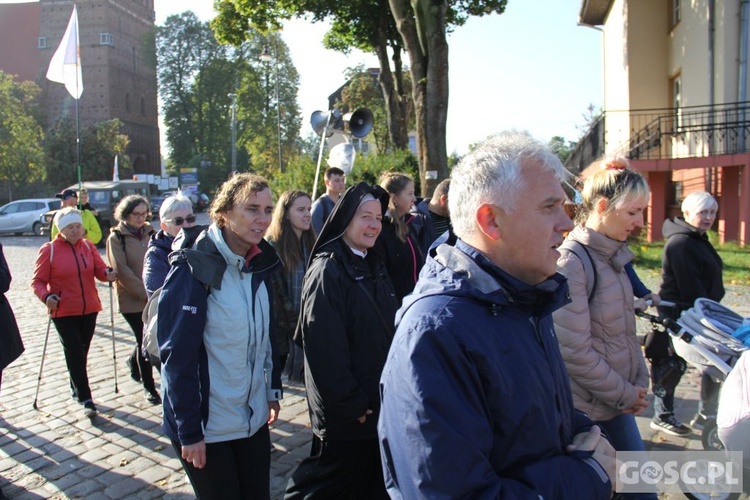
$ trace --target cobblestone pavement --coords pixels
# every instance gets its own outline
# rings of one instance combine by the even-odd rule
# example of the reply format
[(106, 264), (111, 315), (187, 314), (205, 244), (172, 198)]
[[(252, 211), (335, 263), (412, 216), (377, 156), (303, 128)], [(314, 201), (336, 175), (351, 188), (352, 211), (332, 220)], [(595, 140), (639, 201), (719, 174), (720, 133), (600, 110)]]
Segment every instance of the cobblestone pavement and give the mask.
[[(98, 290), (104, 309), (98, 316), (96, 332), (89, 355), (89, 375), (94, 399), (100, 411), (94, 419), (83, 418), (80, 405), (71, 400), (62, 350), (53, 325), (50, 332), (38, 400), (38, 410), (32, 409), (47, 325), (45, 307), (32, 293), (29, 286), (38, 247), (46, 240), (38, 237), (3, 237), (2, 244), (14, 278), (8, 298), (16, 314), (27, 351), (4, 371), (0, 396), (0, 487), (5, 495), (12, 499), (67, 498), (105, 499), (114, 498), (193, 498), (192, 490), (169, 442), (160, 431), (161, 406), (153, 406), (144, 399), (141, 385), (131, 380), (125, 362), (134, 344), (133, 334), (117, 311), (114, 315), (114, 338), (117, 360), (113, 363), (112, 331), (110, 324), (110, 288), (100, 283)], [(288, 477), (301, 459), (308, 455), (311, 436), (303, 385), (286, 385), (280, 418), (270, 432), (276, 450), (272, 453), (271, 480), (272, 498), (281, 498)], [(651, 449), (701, 448), (699, 434), (684, 439), (665, 436), (649, 428), (650, 410), (637, 420), (644, 439)], [(697, 408), (699, 379), (695, 370), (690, 370), (677, 390), (676, 407), (678, 417), (687, 422)], [(750, 315), (750, 296), (747, 288), (731, 287), (724, 304), (746, 315)], [(648, 284), (655, 286), (658, 277), (644, 276)], [(647, 328), (645, 322), (639, 322), (639, 329)], [(115, 390), (115, 367), (117, 371), (117, 394)]]

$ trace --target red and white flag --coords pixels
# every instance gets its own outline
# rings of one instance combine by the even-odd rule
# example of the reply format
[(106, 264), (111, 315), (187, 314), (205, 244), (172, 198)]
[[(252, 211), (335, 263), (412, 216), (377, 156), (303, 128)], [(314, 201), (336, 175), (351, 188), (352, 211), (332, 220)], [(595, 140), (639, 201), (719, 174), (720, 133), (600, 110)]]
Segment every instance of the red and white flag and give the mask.
[(71, 96), (76, 99), (80, 99), (83, 89), (78, 26), (77, 8), (74, 4), (74, 8), (66, 30), (62, 39), (50, 62), (46, 78), (52, 81), (64, 84)]

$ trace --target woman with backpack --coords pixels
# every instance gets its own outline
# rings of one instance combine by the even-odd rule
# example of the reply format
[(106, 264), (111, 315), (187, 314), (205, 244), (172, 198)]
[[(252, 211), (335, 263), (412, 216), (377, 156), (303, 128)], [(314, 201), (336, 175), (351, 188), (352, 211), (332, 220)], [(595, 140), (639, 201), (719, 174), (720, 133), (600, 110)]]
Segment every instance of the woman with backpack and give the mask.
[(153, 404), (161, 404), (161, 398), (156, 389), (151, 365), (142, 353), (143, 328), (142, 313), (147, 303), (147, 294), (142, 277), (144, 260), (150, 238), (155, 231), (147, 220), (150, 210), (148, 200), (141, 195), (131, 195), (122, 199), (115, 209), (114, 215), (119, 224), (112, 228), (106, 244), (108, 258), (112, 267), (117, 271), (118, 277), (116, 284), (119, 310), (132, 329), (136, 340), (136, 345), (127, 362), (133, 381), (142, 382), (146, 399)]
[(310, 253), (315, 242), (316, 235), (311, 223), (311, 198), (306, 192), (299, 190), (291, 190), (283, 192), (276, 205), (272, 221), (267, 233), (267, 240), (275, 249), (284, 264), (283, 268), (273, 275), (274, 308), (281, 365), (282, 371), (286, 371), (291, 381), (304, 382), (303, 361), (304, 354), (301, 347), (292, 342), (297, 323), (301, 303), (302, 285)]
[(87, 373), (87, 355), (95, 331), (97, 314), (102, 308), (94, 280), (111, 282), (117, 278), (117, 272), (107, 267), (93, 244), (85, 239), (81, 212), (70, 206), (56, 212), (54, 222), (58, 230), (56, 238), (40, 247), (32, 279), (32, 288), (36, 296), (46, 305), (49, 315), (57, 330), (63, 349), (70, 380), (71, 394), (83, 407), (83, 416), (92, 417), (98, 412), (93, 401)]
[(270, 499), (270, 425), (278, 418), (281, 394), (280, 370), (272, 355), (275, 336), (269, 278), (282, 266), (278, 255), (263, 237), (270, 223), (273, 207), (271, 191), (266, 180), (254, 173), (233, 174), (219, 189), (208, 212), (213, 223), (193, 240), (182, 239), (183, 246), (172, 255), (173, 267), (162, 289), (158, 307), (158, 336), (162, 365), (164, 404), (163, 429), (171, 442), (199, 499)]
[[(577, 225), (569, 234), (558, 261), (558, 271), (567, 278), (571, 302), (553, 314), (558, 341), (569, 374), (575, 407), (587, 414), (607, 435), (616, 451), (645, 451), (634, 417), (641, 414), (649, 404), (647, 398), (649, 375), (636, 333), (633, 287), (625, 267), (635, 257), (627, 245), (627, 238), (644, 223), (643, 214), (649, 202), (649, 185), (640, 174), (627, 168), (624, 159), (607, 159), (604, 168), (587, 178), (583, 187), (582, 224)], [(644, 497), (656, 499), (655, 494)]]

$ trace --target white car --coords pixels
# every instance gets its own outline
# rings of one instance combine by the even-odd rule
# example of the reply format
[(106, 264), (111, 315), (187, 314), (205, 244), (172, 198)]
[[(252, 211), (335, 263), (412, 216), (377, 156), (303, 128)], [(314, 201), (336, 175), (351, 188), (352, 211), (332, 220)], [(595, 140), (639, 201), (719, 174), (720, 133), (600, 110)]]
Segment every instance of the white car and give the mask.
[(13, 233), (20, 236), (24, 233), (32, 233), (36, 235), (41, 235), (42, 223), (40, 217), (46, 212), (60, 208), (60, 200), (56, 198), (44, 198), (40, 199), (26, 199), (14, 201), (0, 207), (0, 233)]

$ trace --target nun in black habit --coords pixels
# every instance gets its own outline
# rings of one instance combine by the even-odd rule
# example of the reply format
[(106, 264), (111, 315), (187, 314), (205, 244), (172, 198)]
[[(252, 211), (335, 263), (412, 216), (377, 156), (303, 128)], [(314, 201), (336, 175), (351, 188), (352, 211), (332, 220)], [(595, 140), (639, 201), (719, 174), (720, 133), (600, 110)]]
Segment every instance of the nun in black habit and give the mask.
[(359, 183), (346, 191), (327, 220), (313, 248), (303, 286), (302, 303), (296, 337), (303, 342), (305, 361), (305, 380), (312, 427), (314, 433), (311, 456), (302, 462), (289, 481), (285, 498), (388, 498), (384, 486), (376, 426), (380, 408), (378, 384), (394, 332), (394, 320), (398, 304), (384, 264), (375, 253), (370, 251), (380, 233), (389, 198), (387, 192), (378, 186)]

